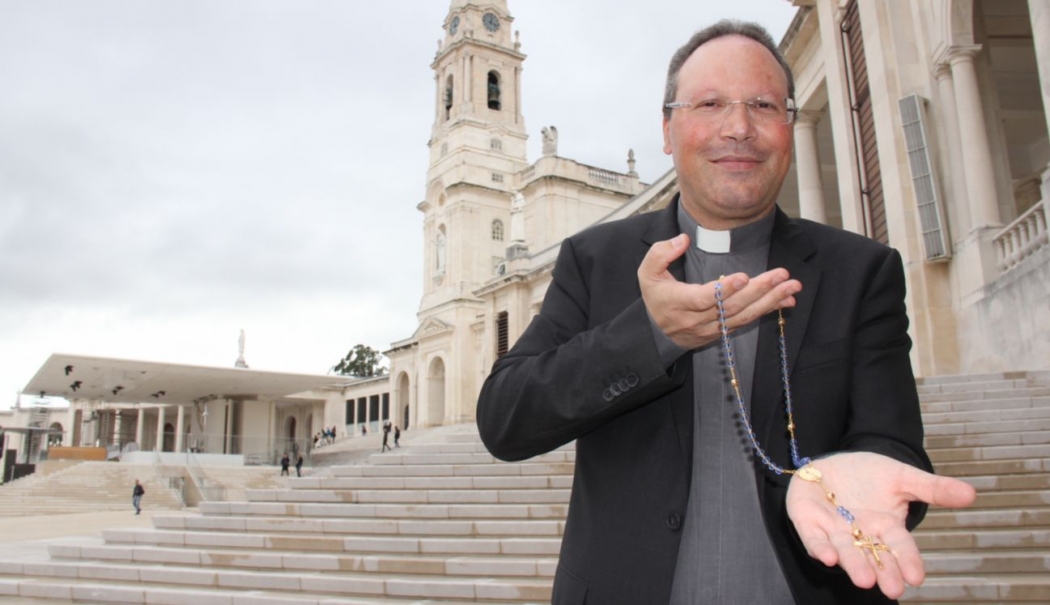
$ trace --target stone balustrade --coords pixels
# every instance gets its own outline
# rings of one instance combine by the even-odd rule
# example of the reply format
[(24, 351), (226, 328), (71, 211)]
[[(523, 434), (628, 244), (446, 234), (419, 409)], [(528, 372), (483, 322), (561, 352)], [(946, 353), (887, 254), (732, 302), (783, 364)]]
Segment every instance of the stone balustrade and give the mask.
[(1000, 232), (994, 239), (994, 243), (997, 255), (998, 268), (1003, 272), (1010, 270), (1037, 250), (1048, 244), (1048, 235), (1046, 215), (1047, 202), (1043, 200), (1032, 207)]

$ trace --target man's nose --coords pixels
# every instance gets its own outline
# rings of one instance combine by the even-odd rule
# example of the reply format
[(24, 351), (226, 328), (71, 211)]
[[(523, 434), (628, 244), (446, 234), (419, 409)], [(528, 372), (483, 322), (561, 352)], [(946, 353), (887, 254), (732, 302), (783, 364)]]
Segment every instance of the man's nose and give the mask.
[(754, 123), (746, 103), (738, 102), (728, 106), (723, 117), (721, 132), (722, 136), (736, 140), (745, 140), (755, 137), (755, 132)]

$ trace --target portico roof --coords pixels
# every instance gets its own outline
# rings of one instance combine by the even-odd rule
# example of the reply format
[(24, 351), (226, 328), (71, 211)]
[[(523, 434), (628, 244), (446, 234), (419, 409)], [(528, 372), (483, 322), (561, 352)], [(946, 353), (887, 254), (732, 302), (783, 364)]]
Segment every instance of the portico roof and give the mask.
[(272, 401), (310, 390), (328, 388), (348, 383), (352, 379), (342, 376), (299, 374), (254, 370), (243, 368), (227, 368), (64, 354), (55, 353), (51, 355), (26, 386), (23, 393), (114, 403), (188, 403), (204, 399), (255, 399)]

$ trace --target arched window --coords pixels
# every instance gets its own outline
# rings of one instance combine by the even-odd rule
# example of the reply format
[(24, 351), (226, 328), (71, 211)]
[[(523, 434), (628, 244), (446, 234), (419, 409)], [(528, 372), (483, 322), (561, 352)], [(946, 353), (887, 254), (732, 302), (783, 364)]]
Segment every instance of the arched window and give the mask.
[(504, 226), (503, 222), (499, 219), (495, 219), (492, 221), (491, 236), (493, 241), (504, 241)]
[(446, 85), (444, 93), (444, 98), (445, 116), (447, 120), (450, 116), (450, 112), (453, 105), (453, 76), (449, 75), (446, 81)]
[(495, 71), (489, 71), (487, 79), (487, 89), (488, 109), (501, 110), (501, 98), (500, 79), (499, 74)]

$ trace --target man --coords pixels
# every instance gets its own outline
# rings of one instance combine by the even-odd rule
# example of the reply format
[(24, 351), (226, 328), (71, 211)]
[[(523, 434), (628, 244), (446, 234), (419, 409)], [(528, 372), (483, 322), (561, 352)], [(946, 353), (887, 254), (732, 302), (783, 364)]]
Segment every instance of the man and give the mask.
[(295, 466), (297, 473), (297, 477), (301, 477), (301, 470), (304, 463), (304, 456), (300, 453), (297, 457), (296, 461)]
[(382, 442), (381, 453), (391, 449), (388, 444), (388, 439), (390, 432), (391, 427), (388, 422), (383, 424), (383, 433)]
[(289, 452), (285, 452), (282, 457), (280, 461), (281, 470), (280, 475), (283, 476), (289, 476), (290, 460)]
[[(902, 263), (898, 253), (863, 237), (785, 216), (775, 204), (791, 160), (794, 91), (790, 70), (767, 33), (757, 25), (723, 21), (698, 33), (671, 59), (663, 123), (665, 151), (674, 157), (680, 193), (667, 209), (589, 229), (564, 241), (542, 309), (509, 353), (497, 361), (481, 392), (476, 415), (482, 439), (493, 454), (506, 460), (522, 460), (576, 440), (576, 470), (553, 596), (555, 604), (714, 603), (886, 603), (923, 580), (922, 560), (908, 530), (921, 521), (926, 505), (966, 506), (975, 496), (967, 484), (929, 475), (916, 389), (910, 365)], [(767, 466), (798, 469), (790, 454), (795, 436), (802, 456), (814, 458), (808, 478), (771, 472)], [(789, 368), (790, 401), (784, 395), (776, 310), (785, 317), (784, 358)], [(739, 383), (731, 382), (720, 332), (726, 328)], [(769, 461), (751, 459), (753, 444), (767, 452)]]
[(133, 506), (137, 512), (134, 514), (139, 515), (141, 512), (141, 500), (144, 495), (145, 491), (143, 487), (138, 479), (135, 480), (135, 485), (133, 489)]

